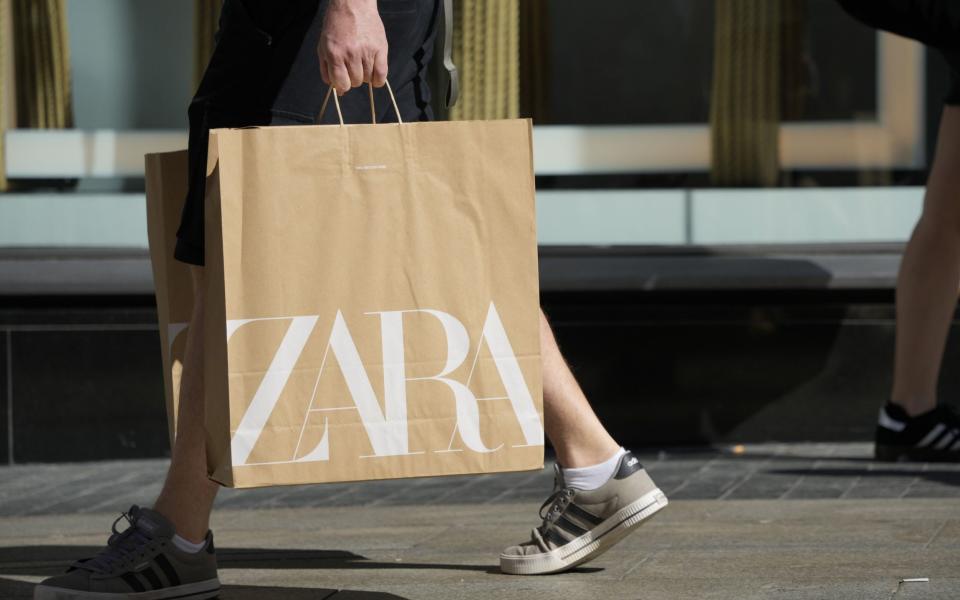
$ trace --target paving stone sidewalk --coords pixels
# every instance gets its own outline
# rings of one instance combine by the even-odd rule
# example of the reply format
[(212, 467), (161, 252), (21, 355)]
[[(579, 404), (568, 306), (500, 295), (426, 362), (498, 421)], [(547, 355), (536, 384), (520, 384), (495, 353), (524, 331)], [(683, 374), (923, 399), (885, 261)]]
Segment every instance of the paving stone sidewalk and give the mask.
[[(537, 522), (536, 510), (551, 486), (551, 471), (499, 475), (222, 491), (214, 517), (225, 600), (462, 600), (512, 599), (616, 600), (755, 599), (797, 600), (870, 599), (960, 599), (960, 465), (877, 464), (871, 461), (869, 444), (769, 444), (755, 446), (640, 453), (653, 476), (670, 497), (671, 506), (608, 554), (574, 572), (559, 576), (523, 578), (501, 575), (497, 568), (497, 551), (526, 537)], [(135, 502), (148, 502), (156, 493), (167, 462), (161, 460), (70, 465), (0, 467), (0, 598), (27, 600), (39, 579), (62, 571), (72, 560), (97, 552), (118, 512)]]
[[(660, 487), (673, 500), (960, 498), (960, 464), (897, 464), (872, 462), (872, 445), (861, 443), (837, 444), (769, 444), (701, 449), (682, 449), (639, 451), (640, 457)], [(298, 508), (303, 507), (464, 504), (490, 504), (540, 501), (549, 493), (552, 483), (551, 461), (543, 471), (493, 475), (264, 488), (249, 490), (223, 490), (218, 497), (217, 509)], [(18, 516), (122, 511), (131, 504), (149, 502), (159, 491), (167, 464), (166, 459), (93, 463), (0, 467), (0, 516)]]
[[(498, 550), (527, 536), (536, 519), (536, 504), (515, 503), (420, 506), (388, 506), (227, 510), (216, 513), (212, 525), (217, 534), (223, 600), (776, 600), (954, 600), (960, 596), (960, 515), (956, 500), (900, 499), (892, 500), (777, 500), (677, 501), (610, 552), (571, 573), (544, 577), (514, 577), (498, 573)], [(102, 545), (114, 514), (0, 517), (0, 599), (23, 600), (31, 598), (33, 586), (44, 577), (61, 572), (72, 560), (95, 553)]]

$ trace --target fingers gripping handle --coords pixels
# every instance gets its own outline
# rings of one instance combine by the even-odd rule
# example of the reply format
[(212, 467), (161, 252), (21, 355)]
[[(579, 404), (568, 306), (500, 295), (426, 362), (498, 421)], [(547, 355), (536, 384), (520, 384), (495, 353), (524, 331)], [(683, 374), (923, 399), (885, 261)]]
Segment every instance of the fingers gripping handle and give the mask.
[(330, 86), (321, 107), (317, 119), (318, 123), (320, 121), (325, 113), (331, 94), (333, 97), (340, 126), (344, 126), (344, 122), (341, 109), (338, 98), (338, 96), (335, 92), (335, 88)]
[[(317, 119), (318, 123), (322, 119), (331, 97), (333, 98), (340, 126), (345, 125), (341, 108), (339, 103), (339, 99), (335, 88), (330, 86), (321, 107)], [(403, 124), (402, 118), (393, 90), (388, 80), (386, 86), (389, 96), (399, 124)], [(371, 110), (371, 122), (376, 124), (376, 114), (372, 87), (369, 83), (367, 84)]]

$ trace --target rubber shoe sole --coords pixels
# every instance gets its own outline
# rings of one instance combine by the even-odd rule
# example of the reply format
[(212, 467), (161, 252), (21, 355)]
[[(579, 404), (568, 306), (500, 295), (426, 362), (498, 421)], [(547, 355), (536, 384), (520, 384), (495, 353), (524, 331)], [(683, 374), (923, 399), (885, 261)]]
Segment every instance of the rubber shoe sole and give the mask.
[(179, 600), (205, 600), (217, 597), (220, 593), (220, 581), (215, 578), (209, 580), (156, 590), (134, 593), (109, 593), (72, 590), (64, 588), (39, 585), (34, 588), (34, 600)]
[(668, 499), (659, 489), (655, 489), (603, 521), (598, 526), (566, 544), (549, 552), (531, 555), (519, 556), (501, 554), (500, 561), (501, 571), (508, 574), (519, 575), (540, 575), (556, 573), (568, 570), (600, 556), (638, 527), (668, 505)]

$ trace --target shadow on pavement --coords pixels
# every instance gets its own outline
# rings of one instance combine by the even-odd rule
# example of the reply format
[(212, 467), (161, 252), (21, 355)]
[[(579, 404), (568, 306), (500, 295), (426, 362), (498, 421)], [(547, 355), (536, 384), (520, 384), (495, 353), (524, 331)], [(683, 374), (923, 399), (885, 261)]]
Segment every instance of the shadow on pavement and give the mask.
[[(245, 548), (218, 548), (218, 569), (268, 569), (276, 570), (299, 569), (351, 569), (384, 570), (403, 569), (469, 571), (491, 574), (500, 574), (499, 568), (492, 564), (480, 565), (410, 562), (401, 560), (388, 562), (372, 561), (361, 555), (346, 551), (336, 550), (270, 549)], [(48, 576), (60, 574), (75, 560), (96, 555), (103, 546), (35, 545), (34, 546), (0, 547), (0, 575), (19, 575)], [(596, 567), (581, 567), (570, 571), (576, 573), (590, 573), (604, 570)]]
[(901, 478), (908, 477), (913, 477), (945, 485), (960, 486), (960, 471), (942, 470), (924, 470), (924, 464), (918, 464), (915, 469), (887, 469), (831, 468), (805, 469), (774, 469), (762, 471), (767, 474), (803, 476), (813, 476), (851, 478), (860, 477), (866, 479), (872, 478), (895, 477)]
[[(873, 473), (884, 471), (921, 474), (924, 470), (937, 465), (954, 465), (958, 463), (946, 462), (903, 462), (895, 463), (879, 461), (872, 456), (835, 454), (823, 456), (798, 454), (794, 455), (751, 451), (737, 452), (727, 448), (711, 448), (707, 450), (695, 449), (668, 450), (668, 458), (686, 458), (690, 456), (704, 459), (719, 458), (732, 461), (755, 461), (768, 460), (774, 463), (809, 462), (813, 461), (823, 463), (838, 462), (871, 464)], [(652, 463), (657, 457), (645, 455), (642, 449), (634, 452)], [(896, 465), (896, 468), (884, 468), (885, 465)], [(853, 468), (858, 474), (861, 469)], [(944, 472), (951, 472), (947, 469), (940, 469)], [(960, 474), (960, 470), (952, 472)], [(867, 473), (867, 468), (862, 470)]]
[(736, 460), (763, 460), (768, 459), (778, 462), (816, 461), (823, 462), (873, 463), (877, 461), (872, 456), (852, 455), (842, 455), (838, 454), (825, 456), (788, 455), (782, 454), (765, 453), (753, 452), (737, 453), (725, 448), (723, 449), (718, 449), (717, 457)]
[[(355, 590), (343, 590), (323, 588), (304, 588), (269, 586), (224, 585), (218, 598), (222, 600), (363, 600), (408, 600), (405, 598), (391, 593)], [(0, 597), (9, 600), (29, 599), (33, 597), (34, 584), (10, 579), (0, 578)]]
[[(670, 460), (701, 460), (705, 462), (714, 459), (719, 459), (733, 461), (757, 461), (768, 460), (787, 463), (816, 461), (823, 462), (871, 463), (877, 462), (872, 456), (835, 454), (831, 455), (821, 455), (785, 454), (766, 451), (750, 450), (743, 452), (734, 450), (730, 447), (706, 446), (704, 447), (676, 447), (654, 448), (635, 447), (631, 450), (647, 464), (648, 469), (661, 467), (656, 461), (663, 460), (663, 466), (670, 467)], [(917, 464), (919, 469), (923, 464)]]
[(389, 593), (355, 590), (341, 590), (318, 588), (299, 588), (264, 586), (242, 586), (224, 585), (219, 596), (219, 600), (258, 600), (262, 599), (275, 600), (300, 600), (409, 600), (404, 597)]

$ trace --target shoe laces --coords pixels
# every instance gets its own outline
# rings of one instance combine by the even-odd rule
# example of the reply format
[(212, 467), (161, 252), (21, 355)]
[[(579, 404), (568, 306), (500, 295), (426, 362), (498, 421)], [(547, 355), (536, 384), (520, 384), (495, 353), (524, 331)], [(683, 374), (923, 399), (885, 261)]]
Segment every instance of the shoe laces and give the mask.
[[(124, 512), (114, 522), (111, 527), (112, 534), (108, 540), (107, 545), (100, 553), (89, 559), (75, 562), (71, 568), (87, 570), (94, 573), (105, 574), (113, 573), (116, 567), (124, 564), (132, 558), (141, 558), (145, 556), (145, 547), (151, 542), (151, 538), (144, 534), (136, 525), (137, 516)], [(117, 531), (117, 524), (124, 519), (128, 522), (128, 527), (122, 531)]]
[(546, 540), (548, 532), (554, 525), (555, 521), (559, 518), (565, 508), (572, 499), (575, 493), (574, 488), (558, 488), (544, 501), (539, 510), (539, 516), (543, 520), (542, 524), (531, 531), (531, 541), (526, 543), (539, 547), (543, 551), (549, 551), (550, 547)]
[(539, 510), (539, 515), (543, 522), (540, 528), (541, 533), (545, 533), (548, 527), (554, 523), (560, 516), (567, 505), (571, 502), (575, 492), (573, 488), (566, 487), (557, 489), (544, 501)]
[(556, 490), (544, 501), (539, 510), (539, 515), (541, 519), (548, 520), (555, 520), (556, 516), (560, 514), (573, 497), (574, 493), (573, 488), (561, 488)]

